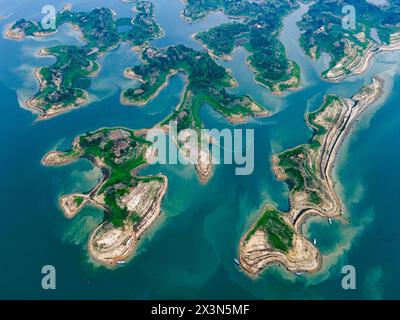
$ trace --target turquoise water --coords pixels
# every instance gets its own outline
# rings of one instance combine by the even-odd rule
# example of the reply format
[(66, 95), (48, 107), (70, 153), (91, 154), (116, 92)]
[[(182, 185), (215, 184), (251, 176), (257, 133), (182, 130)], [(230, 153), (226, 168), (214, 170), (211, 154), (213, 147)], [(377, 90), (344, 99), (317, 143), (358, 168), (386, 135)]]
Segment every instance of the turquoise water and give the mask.
[[(282, 97), (271, 96), (265, 89), (253, 82), (253, 75), (245, 63), (246, 51), (237, 49), (233, 61), (220, 63), (231, 69), (240, 86), (232, 91), (250, 94), (261, 103), (275, 111), (273, 117), (253, 120), (239, 128), (254, 128), (256, 132), (255, 173), (250, 176), (235, 176), (234, 166), (218, 166), (211, 181), (206, 185), (199, 184), (193, 168), (179, 165), (147, 167), (143, 172), (162, 172), (168, 175), (170, 184), (163, 206), (162, 217), (141, 242), (135, 258), (125, 267), (112, 271), (92, 264), (87, 257), (86, 240), (91, 230), (101, 221), (102, 213), (95, 208), (87, 208), (73, 221), (66, 220), (56, 205), (60, 194), (90, 190), (101, 174), (86, 161), (59, 168), (44, 168), (39, 161), (48, 150), (68, 147), (76, 135), (105, 126), (124, 126), (132, 128), (149, 128), (168, 115), (178, 103), (184, 86), (184, 78), (176, 75), (159, 96), (146, 107), (140, 108), (119, 105), (119, 91), (135, 83), (122, 78), (123, 68), (140, 62), (127, 45), (122, 46), (102, 59), (102, 72), (93, 82), (90, 92), (93, 102), (88, 106), (45, 122), (37, 122), (30, 112), (19, 107), (18, 98), (31, 95), (38, 88), (32, 73), (35, 66), (52, 63), (52, 59), (37, 58), (32, 55), (39, 47), (61, 43), (80, 44), (80, 39), (68, 27), (51, 37), (42, 41), (27, 40), (18, 42), (0, 39), (0, 90), (2, 115), (0, 123), (1, 158), (0, 202), (2, 219), (0, 225), (0, 298), (99, 298), (103, 299), (210, 298), (304, 299), (399, 298), (399, 220), (400, 148), (400, 107), (399, 53), (387, 53), (376, 57), (372, 67), (365, 75), (351, 78), (341, 84), (330, 84), (320, 80), (318, 73), (328, 61), (311, 62), (298, 47), (296, 21), (307, 8), (303, 8), (286, 19), (282, 39), (290, 56), (302, 66), (304, 83), (301, 89)], [(376, 108), (363, 116), (342, 150), (336, 168), (337, 188), (343, 199), (350, 224), (344, 225), (336, 221), (331, 225), (316, 219), (307, 224), (306, 233), (311, 238), (318, 237), (318, 246), (324, 254), (325, 266), (321, 272), (313, 276), (294, 277), (278, 267), (271, 268), (256, 280), (250, 279), (235, 267), (231, 260), (237, 255), (238, 241), (265, 203), (269, 201), (285, 211), (288, 207), (287, 186), (275, 179), (271, 171), (270, 160), (272, 153), (306, 142), (311, 133), (304, 123), (304, 112), (318, 108), (325, 94), (331, 92), (351, 96), (376, 73), (386, 78), (386, 95)], [(183, 6), (180, 0), (156, 0), (158, 19), (168, 34), (152, 44), (160, 46), (182, 43), (200, 49), (199, 44), (189, 38), (192, 34), (228, 20), (221, 14), (215, 14), (196, 24), (188, 24), (180, 20), (179, 13)], [(39, 18), (41, 7), (49, 1), (2, 1), (0, 16), (11, 16), (0, 22), (2, 30), (5, 24), (22, 17)], [(48, 292), (41, 289), (41, 267), (47, 264), (55, 265), (57, 272), (57, 290)], [(346, 264), (355, 265), (357, 272), (357, 290), (349, 292), (341, 288), (341, 267)], [(203, 107), (202, 116), (207, 128), (226, 128), (228, 123), (208, 107)], [(122, 16), (131, 16), (131, 5), (109, 0), (106, 4)], [(87, 10), (100, 5), (105, 1), (75, 1), (76, 9)]]

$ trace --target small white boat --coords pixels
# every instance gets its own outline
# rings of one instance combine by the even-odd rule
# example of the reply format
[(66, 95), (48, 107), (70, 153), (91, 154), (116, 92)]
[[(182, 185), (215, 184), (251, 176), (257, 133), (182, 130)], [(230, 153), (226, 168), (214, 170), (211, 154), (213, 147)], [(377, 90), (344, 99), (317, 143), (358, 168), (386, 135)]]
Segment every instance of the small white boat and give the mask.
[(234, 261), (237, 266), (240, 266), (240, 263), (238, 259), (234, 258)]
[(317, 243), (317, 239), (315, 237), (313, 243), (315, 246)]
[(126, 264), (126, 261), (121, 260), (117, 261), (118, 266), (119, 265), (122, 265)]
[(302, 276), (304, 274), (300, 272), (298, 272), (294, 273), (298, 276)]
[(332, 223), (332, 219), (330, 218), (329, 217), (328, 221), (331, 226)]

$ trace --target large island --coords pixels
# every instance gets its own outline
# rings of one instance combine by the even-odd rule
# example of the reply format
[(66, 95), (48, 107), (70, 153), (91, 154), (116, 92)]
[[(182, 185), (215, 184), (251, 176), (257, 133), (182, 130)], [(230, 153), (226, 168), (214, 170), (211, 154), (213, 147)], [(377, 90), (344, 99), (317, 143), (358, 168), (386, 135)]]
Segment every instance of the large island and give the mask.
[(318, 249), (302, 234), (302, 225), (307, 218), (317, 215), (327, 219), (339, 218), (343, 212), (342, 204), (335, 191), (335, 184), (332, 178), (332, 170), (341, 145), (355, 122), (366, 109), (379, 99), (383, 91), (383, 79), (375, 78), (371, 84), (362, 88), (360, 92), (350, 99), (332, 95), (327, 96), (323, 105), (318, 111), (309, 113), (306, 118), (308, 125), (313, 131), (313, 136), (309, 142), (274, 156), (273, 161), (273, 169), (276, 176), (279, 180), (286, 181), (290, 189), (290, 211), (286, 213), (281, 212), (269, 204), (263, 209), (256, 221), (241, 239), (239, 248), (240, 264), (246, 272), (252, 275), (256, 275), (265, 269), (268, 265), (277, 263), (282, 265), (289, 271), (298, 273), (305, 272), (315, 272), (321, 267), (322, 259)]
[(230, 23), (226, 23), (195, 35), (194, 38), (202, 43), (212, 56), (226, 60), (230, 60), (234, 47), (243, 46), (250, 54), (247, 61), (254, 72), (256, 82), (267, 87), (275, 94), (281, 94), (287, 90), (300, 87), (300, 72), (299, 67), (295, 62), (288, 59), (283, 45), (279, 40), (279, 36), (282, 25), (282, 18), (299, 6), (296, 1), (288, 0), (277, 0), (265, 2), (259, 1), (248, 1), (242, 0), (236, 1), (224, 0), (218, 1), (210, 0), (206, 1), (192, 0), (185, 0), (186, 7), (182, 14), (186, 20), (192, 22), (203, 18), (211, 12), (219, 10), (237, 21)]
[[(312, 4), (308, 13), (304, 15), (299, 24), (302, 31), (301, 44), (307, 54), (314, 59), (318, 59), (324, 51), (331, 57), (329, 68), (322, 73), (323, 78), (330, 81), (339, 82), (350, 76), (363, 73), (368, 69), (371, 60), (378, 52), (400, 50), (400, 4), (395, 1), (390, 1), (390, 7), (381, 7), (363, 0), (353, 0), (344, 2), (339, 0), (332, 1), (318, 0)], [(342, 11), (345, 5), (352, 5), (355, 9), (356, 28), (352, 30), (351, 25), (343, 27), (343, 22), (346, 17)]]
[(74, 218), (85, 205), (90, 204), (102, 209), (105, 213), (104, 221), (91, 234), (88, 246), (91, 257), (96, 261), (102, 264), (111, 266), (123, 263), (133, 255), (138, 241), (149, 227), (154, 224), (161, 211), (161, 202), (166, 192), (168, 183), (166, 175), (159, 175), (143, 177), (137, 175), (137, 170), (147, 164), (147, 159), (151, 158), (151, 143), (144, 138), (146, 132), (142, 130), (138, 132), (123, 128), (103, 129), (77, 137), (70, 151), (62, 152), (51, 152), (44, 157), (43, 163), (48, 166), (57, 166), (67, 164), (82, 158), (88, 159), (96, 166), (102, 169), (103, 178), (90, 192), (83, 194), (72, 194), (61, 197), (59, 203), (66, 217)]

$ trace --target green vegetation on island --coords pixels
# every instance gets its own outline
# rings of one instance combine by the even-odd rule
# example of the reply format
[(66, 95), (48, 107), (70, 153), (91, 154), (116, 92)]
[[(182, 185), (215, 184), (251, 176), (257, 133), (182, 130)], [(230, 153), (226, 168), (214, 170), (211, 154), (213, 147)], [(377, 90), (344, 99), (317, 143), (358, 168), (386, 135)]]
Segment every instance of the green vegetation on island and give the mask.
[[(260, 13), (260, 5), (265, 6), (263, 8), (268, 10), (268, 6), (266, 6), (260, 1), (232, 0), (182, 0), (186, 5), (182, 13), (185, 19), (191, 22), (194, 22), (204, 18), (209, 14), (216, 11), (224, 11), (225, 15), (242, 18), (253, 17), (257, 17)], [(270, 0), (271, 6), (279, 5), (279, 0)]]
[(306, 196), (303, 200), (308, 202), (312, 205), (320, 205), (323, 199), (329, 198), (324, 191), (324, 177), (326, 177), (323, 166), (321, 164), (323, 156), (322, 151), (328, 152), (324, 149), (326, 144), (327, 134), (333, 132), (338, 135), (343, 133), (343, 128), (332, 126), (332, 121), (339, 123), (347, 118), (342, 118), (349, 102), (338, 96), (334, 95), (329, 95), (325, 97), (324, 104), (317, 111), (308, 113), (306, 119), (308, 124), (313, 131), (313, 136), (308, 143), (283, 152), (274, 157), (274, 165), (278, 177), (283, 177), (287, 183), (292, 194), (291, 197), (296, 199), (296, 194), (305, 194)]
[(122, 35), (122, 39), (131, 43), (135, 46), (140, 48), (146, 45), (148, 45), (149, 41), (162, 37), (164, 35), (164, 31), (161, 27), (155, 20), (154, 4), (150, 2), (146, 1), (138, 1), (136, 4), (136, 11), (137, 13), (133, 19), (129, 22), (125, 19), (120, 19), (116, 21), (119, 27), (123, 26), (127, 26), (131, 29)]
[(40, 90), (31, 98), (27, 102), (28, 106), (39, 110), (44, 114), (49, 116), (65, 108), (82, 104), (87, 101), (87, 94), (85, 90), (90, 84), (89, 78), (98, 72), (100, 67), (96, 61), (96, 55), (89, 52), (89, 49), (77, 46), (68, 46), (61, 45), (39, 51), (41, 55), (51, 55), (56, 57), (57, 61), (51, 66), (38, 68), (35, 75), (40, 83)]
[(240, 19), (232, 23), (226, 23), (195, 35), (195, 39), (199, 40), (214, 55), (224, 59), (229, 59), (235, 46), (243, 46), (250, 54), (248, 61), (255, 73), (255, 81), (267, 87), (274, 93), (281, 93), (288, 89), (300, 87), (300, 71), (298, 66), (295, 62), (288, 59), (283, 45), (279, 40), (279, 36), (282, 25), (282, 18), (299, 5), (295, 1), (287, 0), (283, 1), (279, 0), (264, 2), (251, 2), (243, 0), (237, 1), (224, 0), (216, 1), (211, 0), (207, 1), (188, 0), (183, 15), (189, 20), (194, 21), (205, 16), (209, 13), (216, 10), (222, 10), (230, 17)]
[(236, 83), (225, 69), (217, 64), (207, 53), (188, 48), (182, 45), (177, 45), (162, 50), (155, 48), (148, 48), (142, 52), (143, 64), (127, 69), (125, 73), (128, 77), (140, 80), (141, 84), (136, 88), (128, 89), (122, 93), (122, 102), (126, 104), (144, 104), (154, 97), (167, 82), (169, 77), (177, 72), (181, 72), (187, 76), (187, 84), (182, 101), (174, 113), (167, 118), (162, 124), (166, 124), (173, 120), (177, 121), (178, 130), (199, 128), (203, 126), (199, 115), (199, 111), (202, 105), (207, 103), (215, 110), (232, 122), (241, 122), (252, 116), (266, 115), (267, 111), (257, 104), (248, 96), (237, 96), (226, 91)]
[[(140, 182), (160, 181), (160, 177), (146, 177), (146, 181), (136, 176), (136, 170), (147, 163), (145, 156), (146, 151), (151, 144), (149, 141), (145, 140), (143, 136), (136, 136), (134, 131), (126, 129), (102, 129), (98, 131), (80, 136), (76, 141), (72, 150), (57, 155), (56, 159), (46, 156), (45, 163), (49, 165), (55, 165), (59, 163), (59, 160), (69, 156), (71, 161), (77, 158), (82, 157), (86, 158), (103, 169), (104, 175), (104, 180), (95, 188), (95, 192), (91, 192), (93, 198), (101, 198), (105, 200), (102, 204), (108, 213), (107, 218), (116, 226), (122, 226), (124, 222), (129, 216), (129, 212), (122, 200), (130, 191), (134, 187)], [(79, 198), (74, 198), (78, 207), (84, 201)], [(68, 162), (68, 158), (67, 161), (62, 160), (62, 163)], [(95, 200), (101, 203), (103, 201)]]
[(61, 197), (60, 205), (66, 217), (73, 219), (85, 205), (90, 204), (102, 209), (105, 213), (104, 220), (92, 233), (89, 239), (89, 253), (98, 262), (108, 265), (115, 265), (131, 256), (136, 246), (137, 242), (143, 234), (154, 222), (161, 213), (161, 202), (167, 190), (167, 178), (161, 174), (153, 176), (141, 177), (136, 172), (147, 163), (146, 156), (153, 152), (148, 148), (153, 144), (145, 139), (146, 131), (137, 132), (123, 128), (106, 129), (106, 128), (85, 134), (75, 139), (72, 149), (66, 152), (51, 152), (44, 157), (43, 164), (50, 166), (67, 164), (80, 158), (86, 158), (102, 170), (103, 177), (93, 189), (86, 194), (74, 194)]
[(76, 196), (78, 197), (74, 198), (75, 203), (78, 208), (82, 203), (83, 203), (84, 199), (82, 196)]
[[(309, 12), (305, 14), (299, 24), (302, 33), (301, 44), (307, 54), (317, 60), (324, 51), (331, 57), (329, 68), (323, 72), (322, 76), (328, 80), (339, 81), (353, 74), (360, 74), (368, 68), (371, 56), (380, 50), (400, 50), (400, 2), (391, 0), (388, 7), (379, 6), (363, 0), (351, 0), (344, 2), (339, 0), (331, 1), (317, 0), (311, 5)], [(350, 26), (343, 26), (347, 18), (352, 18), (350, 13), (343, 12), (345, 5), (355, 6), (355, 29)]]
[(252, 235), (258, 230), (264, 231), (267, 235), (268, 242), (270, 243), (271, 247), (277, 250), (280, 250), (286, 253), (292, 248), (292, 244), (294, 232), (293, 228), (283, 219), (283, 213), (279, 211), (272, 207), (268, 206), (261, 215), (257, 221), (255, 225), (247, 235), (246, 238), (248, 241)]

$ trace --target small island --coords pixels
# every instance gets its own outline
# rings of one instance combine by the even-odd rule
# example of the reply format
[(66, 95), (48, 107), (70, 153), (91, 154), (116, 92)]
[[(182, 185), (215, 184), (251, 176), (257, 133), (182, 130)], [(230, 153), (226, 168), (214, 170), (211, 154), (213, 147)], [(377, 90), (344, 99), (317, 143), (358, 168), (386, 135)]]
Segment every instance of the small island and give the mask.
[(97, 207), (105, 212), (104, 222), (99, 225), (91, 234), (88, 245), (90, 256), (99, 263), (109, 266), (123, 263), (132, 256), (139, 240), (148, 228), (154, 224), (161, 212), (161, 203), (167, 190), (168, 184), (167, 176), (161, 175), (142, 177), (137, 175), (137, 171), (147, 164), (147, 159), (151, 156), (151, 143), (144, 138), (147, 131), (143, 130), (138, 132), (123, 128), (114, 128), (112, 129), (103, 129), (77, 137), (74, 142), (72, 149), (66, 152), (50, 152), (43, 158), (43, 164), (47, 166), (56, 166), (68, 164), (81, 158), (86, 158), (102, 170), (103, 178), (91, 191), (85, 194), (72, 194), (61, 197), (59, 204), (66, 217), (73, 219), (84, 206), (89, 204)]
[(342, 204), (335, 190), (335, 184), (332, 178), (332, 172), (340, 147), (353, 125), (364, 111), (380, 98), (383, 92), (383, 79), (376, 77), (370, 85), (364, 87), (350, 99), (332, 95), (327, 96), (323, 105), (319, 110), (309, 113), (306, 118), (307, 123), (313, 131), (313, 136), (308, 143), (294, 148), (273, 156), (273, 171), (278, 179), (287, 183), (289, 187), (290, 211), (286, 213), (281, 212), (269, 204), (263, 209), (256, 221), (241, 239), (239, 248), (240, 264), (249, 275), (257, 275), (271, 264), (279, 264), (285, 267), (288, 271), (297, 273), (318, 271), (322, 264), (322, 258), (317, 248), (303, 235), (302, 226), (307, 219), (312, 216), (319, 216), (326, 219), (332, 219), (341, 217), (343, 213)]
[(296, 1), (283, 0), (277, 0), (265, 2), (234, 1), (224, 0), (216, 2), (205, 2), (186, 0), (186, 7), (182, 14), (186, 20), (193, 22), (203, 18), (211, 12), (219, 10), (223, 12), (231, 18), (238, 21), (231, 23), (226, 23), (206, 31), (194, 35), (194, 39), (200, 41), (212, 56), (220, 59), (229, 60), (235, 47), (242, 46), (250, 53), (247, 62), (255, 74), (255, 81), (271, 90), (275, 94), (281, 94), (290, 89), (294, 89), (300, 86), (300, 68), (295, 62), (288, 59), (283, 45), (279, 40), (279, 35), (282, 28), (282, 18), (299, 6)]
[(137, 1), (135, 9), (136, 15), (132, 18), (123, 18), (115, 19), (113, 11), (107, 8), (100, 8), (87, 12), (72, 12), (72, 5), (66, 5), (56, 18), (56, 30), (44, 29), (41, 24), (22, 19), (9, 26), (6, 33), (7, 38), (19, 40), (29, 37), (40, 37), (47, 36), (55, 32), (62, 24), (69, 24), (75, 30), (79, 31), (86, 45), (82, 46), (70, 45), (62, 45), (40, 50), (38, 54), (42, 56), (51, 55), (56, 57), (56, 63), (48, 67), (41, 67), (36, 69), (35, 74), (40, 87), (36, 95), (26, 100), (26, 106), (39, 113), (39, 119), (44, 120), (84, 105), (88, 103), (88, 94), (86, 90), (91, 85), (91, 79), (99, 73), (100, 65), (95, 61), (117, 47), (122, 42), (128, 42), (132, 44), (135, 50), (143, 50), (148, 44), (152, 40), (162, 37), (165, 33), (155, 21), (154, 6), (150, 1)]
[(342, 22), (344, 15), (342, 11), (345, 4), (340, 1), (331, 1), (317, 0), (311, 6), (308, 13), (304, 15), (299, 24), (302, 33), (301, 44), (307, 55), (314, 59), (319, 59), (323, 52), (327, 53), (331, 58), (329, 68), (321, 74), (324, 79), (335, 82), (339, 82), (351, 76), (364, 73), (369, 67), (371, 60), (378, 52), (400, 50), (400, 3), (390, 2), (390, 8), (380, 7), (364, 0), (355, 0), (348, 3), (355, 7), (356, 13), (356, 30), (344, 29)]

